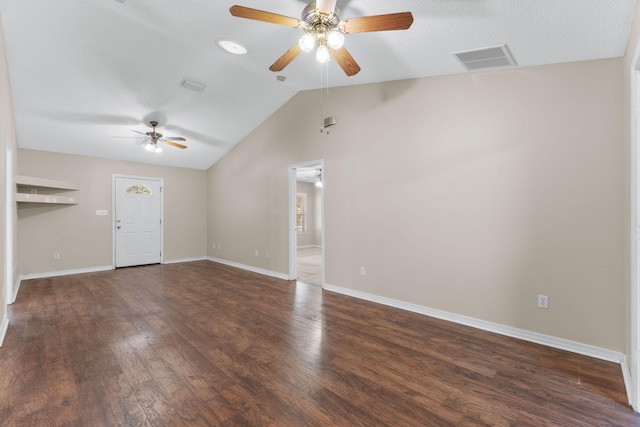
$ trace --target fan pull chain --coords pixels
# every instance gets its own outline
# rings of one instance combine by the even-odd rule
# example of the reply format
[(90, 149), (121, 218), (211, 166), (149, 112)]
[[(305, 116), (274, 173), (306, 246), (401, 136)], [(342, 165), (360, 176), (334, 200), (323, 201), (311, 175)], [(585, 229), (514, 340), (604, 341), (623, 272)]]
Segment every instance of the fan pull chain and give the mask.
[(323, 133), (326, 129), (326, 133), (329, 134), (326, 123), (325, 116), (325, 105), (327, 110), (329, 107), (329, 84), (328, 67), (328, 63), (322, 63), (320, 69), (320, 96), (321, 100), (320, 105), (320, 132)]

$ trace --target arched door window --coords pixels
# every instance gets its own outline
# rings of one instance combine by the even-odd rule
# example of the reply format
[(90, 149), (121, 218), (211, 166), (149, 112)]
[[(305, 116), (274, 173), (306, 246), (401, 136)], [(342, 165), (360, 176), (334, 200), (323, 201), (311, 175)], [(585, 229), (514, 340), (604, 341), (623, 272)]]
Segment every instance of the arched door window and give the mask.
[(128, 187), (126, 191), (127, 194), (150, 195), (152, 195), (151, 189), (147, 186), (143, 184), (137, 183), (139, 184), (134, 184)]

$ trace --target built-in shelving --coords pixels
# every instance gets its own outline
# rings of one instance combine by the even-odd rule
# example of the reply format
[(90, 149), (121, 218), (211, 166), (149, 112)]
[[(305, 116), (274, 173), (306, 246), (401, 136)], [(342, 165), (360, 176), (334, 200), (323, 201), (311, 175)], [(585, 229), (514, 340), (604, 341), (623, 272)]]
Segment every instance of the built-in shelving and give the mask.
[(16, 178), (16, 184), (17, 190), (15, 194), (15, 202), (24, 203), (64, 204), (71, 205), (78, 203), (75, 197), (57, 194), (62, 191), (76, 191), (79, 189), (77, 184), (70, 182), (18, 175)]

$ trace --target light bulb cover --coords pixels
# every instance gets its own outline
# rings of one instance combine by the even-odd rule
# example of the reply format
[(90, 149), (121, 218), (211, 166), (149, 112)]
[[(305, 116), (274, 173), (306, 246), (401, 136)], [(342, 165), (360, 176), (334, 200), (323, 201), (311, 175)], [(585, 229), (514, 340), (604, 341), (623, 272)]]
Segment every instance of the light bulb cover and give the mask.
[(330, 58), (330, 54), (328, 48), (325, 44), (320, 44), (322, 45), (319, 45), (316, 51), (316, 61), (319, 63), (324, 63), (329, 62)]
[(162, 148), (156, 144), (155, 144), (154, 148), (154, 152), (159, 153), (162, 151)]
[(334, 28), (327, 33), (327, 43), (332, 49), (337, 50), (341, 49), (344, 45), (345, 35), (339, 30)]
[(299, 47), (300, 47), (302, 51), (307, 53), (312, 51), (316, 44), (316, 38), (313, 34), (307, 33), (306, 32), (299, 40)]
[(146, 143), (144, 147), (145, 149), (146, 150), (151, 152), (152, 150), (153, 152), (153, 144), (151, 142), (147, 142), (149, 143)]
[(247, 54), (249, 51), (248, 47), (238, 42), (232, 40), (224, 39), (218, 39), (217, 42), (218, 46), (224, 50), (230, 53), (240, 55)]

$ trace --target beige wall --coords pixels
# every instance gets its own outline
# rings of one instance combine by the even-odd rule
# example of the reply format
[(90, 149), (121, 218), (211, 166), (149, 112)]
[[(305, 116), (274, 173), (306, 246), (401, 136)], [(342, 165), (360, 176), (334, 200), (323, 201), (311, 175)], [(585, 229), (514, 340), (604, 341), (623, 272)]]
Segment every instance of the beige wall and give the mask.
[[(21, 274), (30, 274), (99, 267), (112, 265), (112, 174), (118, 174), (145, 177), (162, 178), (164, 182), (164, 261), (204, 257), (206, 250), (206, 208), (207, 189), (205, 171), (143, 164), (30, 150), (19, 149), (17, 174), (79, 183), (80, 190), (74, 193), (79, 205), (48, 205), (21, 203), (18, 208), (19, 258)], [(109, 216), (96, 216), (96, 210), (109, 210)], [(52, 255), (55, 251), (60, 253), (60, 260), (53, 260)]]
[[(0, 22), (0, 166), (0, 227), (2, 227), (0, 233), (3, 237), (0, 247), (0, 295), (0, 332), (2, 327), (2, 322), (7, 314), (6, 306), (8, 302), (6, 296), (8, 283), (6, 283), (5, 257), (7, 247), (12, 248), (13, 252), (17, 254), (17, 245), (15, 240), (11, 242), (5, 242), (6, 216), (6, 167), (7, 143), (12, 147), (12, 157), (11, 162), (15, 162), (16, 152), (15, 125), (13, 112), (12, 99), (2, 27)], [(17, 270), (15, 264), (8, 267), (13, 269), (13, 282), (17, 277)], [(14, 235), (17, 233), (16, 228), (14, 223)], [(13, 210), (15, 219), (15, 207)]]
[[(209, 170), (208, 241), (222, 244), (220, 250), (209, 247), (209, 255), (286, 274), (288, 270), (287, 215), (287, 165), (324, 159), (326, 280), (330, 284), (623, 352), (625, 348), (625, 202), (622, 59), (615, 59), (411, 80), (331, 89), (330, 114), (336, 114), (338, 122), (329, 135), (319, 133), (317, 91), (301, 92)], [(550, 310), (535, 307), (538, 293), (550, 296)], [(272, 258), (254, 257), (254, 249), (269, 250)], [(360, 266), (367, 267), (367, 276), (359, 276)]]

